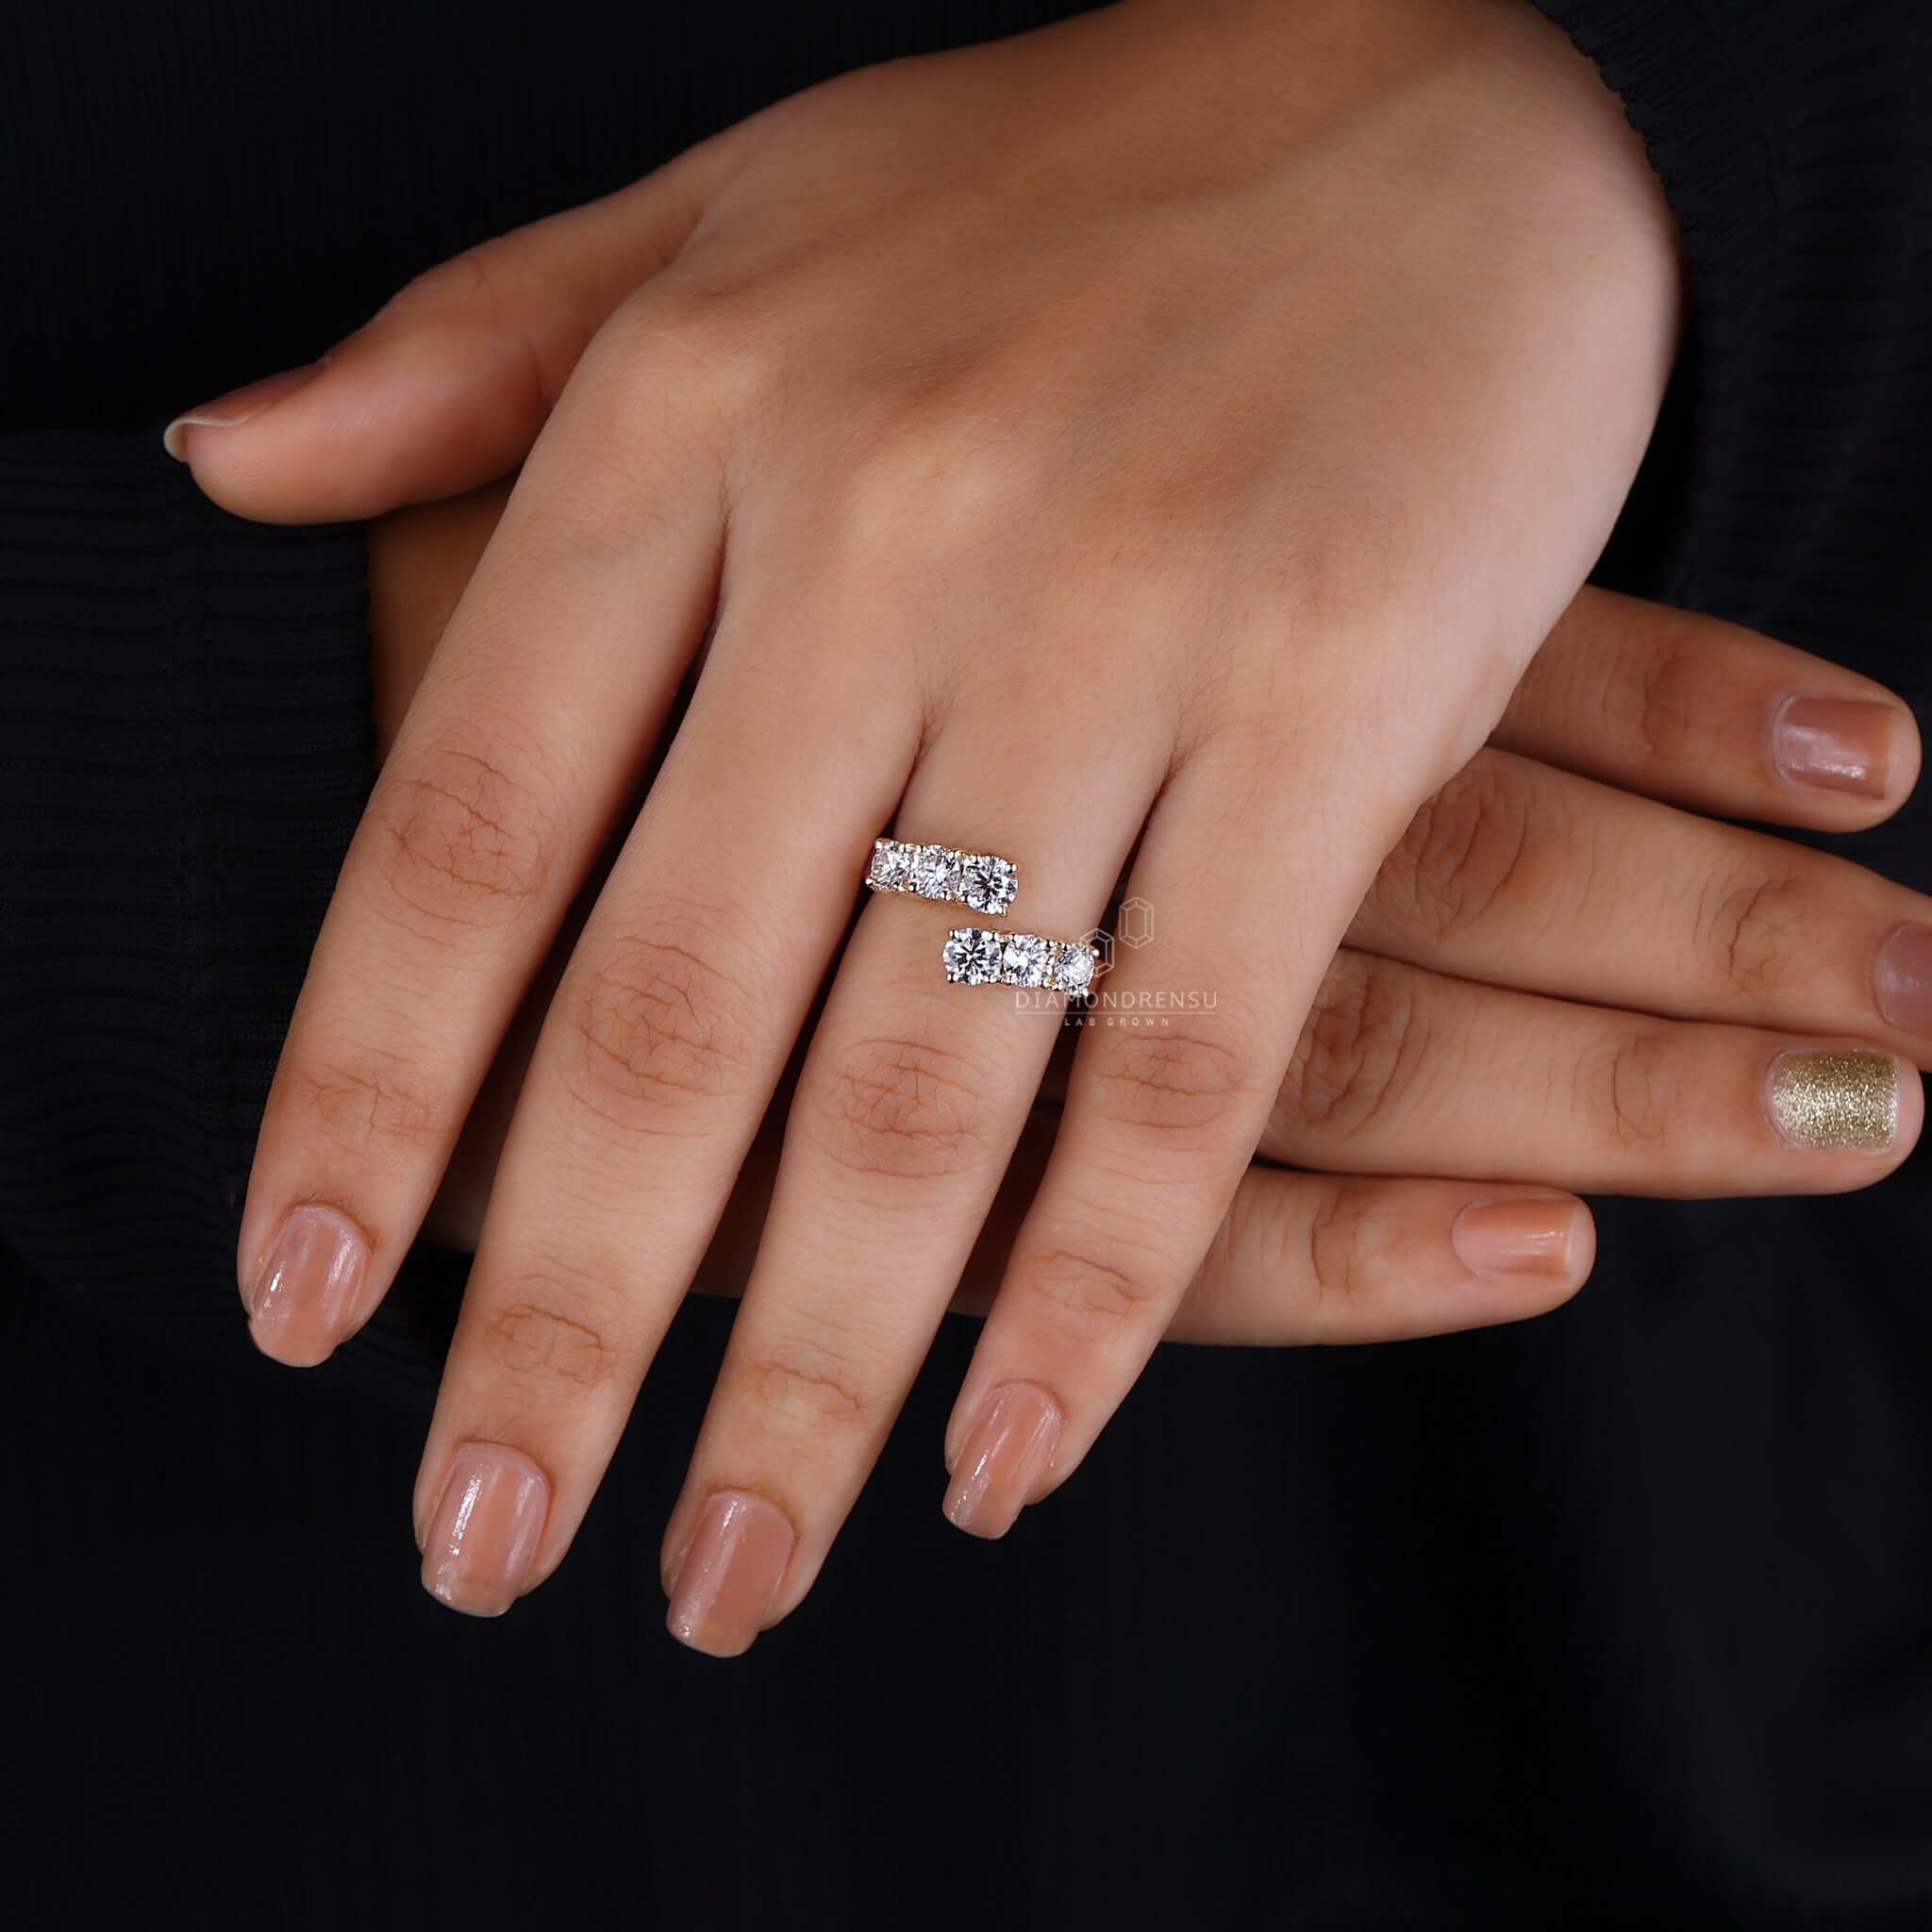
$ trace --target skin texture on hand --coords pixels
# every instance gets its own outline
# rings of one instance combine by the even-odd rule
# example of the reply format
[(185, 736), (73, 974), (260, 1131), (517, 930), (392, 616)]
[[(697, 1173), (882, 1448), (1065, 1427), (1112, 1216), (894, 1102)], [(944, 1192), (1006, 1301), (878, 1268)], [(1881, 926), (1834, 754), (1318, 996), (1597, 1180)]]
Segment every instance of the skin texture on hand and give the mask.
[[(983, 1228), (1058, 1029), (938, 973), (936, 908), (875, 899), (851, 930), (851, 888), (879, 830), (1019, 856), (1027, 929), (1079, 935), (1120, 876), (1160, 911), (1160, 939), (1114, 965), (1112, 997), (1191, 996), (1173, 1027), (1084, 1032), (1052, 1152), (1016, 1238), (947, 1441), (953, 1518), (974, 1529), (1066, 1480), (1223, 1238), (1352, 922), (1405, 826), (1475, 755), (1607, 537), (1647, 439), (1675, 340), (1675, 248), (1660, 196), (1618, 106), (1559, 33), (1503, 0), (1188, 6), (1131, 3), (1011, 41), (863, 71), (778, 104), (631, 190), (438, 271), (250, 421), (177, 438), (209, 493), (254, 514), (372, 514), (523, 471), (395, 738), (317, 947), (265, 1117), (238, 1256), (258, 1338), (290, 1360), (314, 1357), (297, 1319), (305, 1278), (371, 1306), (424, 1217), (509, 1024), (632, 802), (699, 649), (709, 648), (675, 739), (575, 939), (515, 1103), (418, 1489), (417, 1528), (443, 1575), (454, 1511), (518, 1574), (460, 1572), (462, 1607), (501, 1607), (560, 1561), (673, 1308), (691, 1282), (787, 1067), (797, 1080), (764, 1230), (716, 1396), (663, 1545), (677, 1634), (726, 1652), (803, 1599)], [(1469, 1209), (1449, 1218), (1472, 1253), (1546, 1255), (1556, 1237)], [(1745, 1090), (1745, 1052), (1689, 1039), (1713, 1108)], [(1356, 1141), (1354, 1165), (1414, 1171), (1401, 1136)], [(1614, 1171), (1616, 1147), (1573, 1148), (1579, 1172)], [(295, 506), (294, 466), (337, 492)], [(1853, 1154), (1786, 1149), (1816, 1175)]]

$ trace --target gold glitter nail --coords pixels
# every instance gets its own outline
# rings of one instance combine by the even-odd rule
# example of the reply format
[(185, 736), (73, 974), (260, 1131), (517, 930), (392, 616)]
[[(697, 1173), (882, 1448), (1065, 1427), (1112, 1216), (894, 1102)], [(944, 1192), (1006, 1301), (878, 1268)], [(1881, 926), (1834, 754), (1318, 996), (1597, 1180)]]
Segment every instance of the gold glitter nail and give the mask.
[(1770, 1092), (1772, 1111), (1782, 1133), (1796, 1145), (1818, 1149), (1883, 1151), (1890, 1146), (1896, 1130), (1898, 1111), (1898, 1070), (1891, 1056), (1865, 1051), (1822, 1051), (1786, 1054), (1774, 1066)]

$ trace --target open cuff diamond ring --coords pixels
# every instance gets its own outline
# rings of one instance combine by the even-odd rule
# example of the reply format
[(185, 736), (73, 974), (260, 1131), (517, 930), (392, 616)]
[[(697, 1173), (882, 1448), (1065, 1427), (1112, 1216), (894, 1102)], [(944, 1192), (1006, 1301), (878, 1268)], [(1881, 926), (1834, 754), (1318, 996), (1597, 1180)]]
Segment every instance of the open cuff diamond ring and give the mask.
[(1004, 913), (1012, 904), (1018, 890), (1018, 868), (1009, 860), (993, 855), (960, 851), (941, 844), (912, 843), (882, 838), (875, 841), (865, 883), (874, 891), (913, 894), (930, 900), (960, 904), (974, 911), (995, 916)]
[(1084, 995), (1090, 990), (1099, 968), (1099, 952), (1082, 942), (1052, 940), (1036, 934), (1000, 931), (970, 926), (952, 929), (942, 949), (941, 961), (949, 981), (969, 985), (991, 984)]

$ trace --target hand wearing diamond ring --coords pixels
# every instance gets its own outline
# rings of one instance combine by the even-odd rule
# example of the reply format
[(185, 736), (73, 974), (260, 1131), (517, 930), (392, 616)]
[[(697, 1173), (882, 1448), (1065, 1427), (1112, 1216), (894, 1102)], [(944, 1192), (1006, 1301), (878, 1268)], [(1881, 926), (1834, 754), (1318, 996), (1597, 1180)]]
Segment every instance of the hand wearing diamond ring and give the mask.
[[(1317, 996), (1251, 1167), (1166, 1339), (1261, 1344), (1385, 1340), (1544, 1313), (1584, 1283), (1593, 1254), (1589, 1210), (1560, 1189), (1699, 1197), (1856, 1189), (1886, 1177), (1913, 1146), (1924, 1107), (1912, 1066), (1932, 1059), (1932, 902), (1851, 861), (1707, 816), (1855, 833), (1888, 819), (1914, 791), (1921, 764), (1913, 714), (1901, 698), (1843, 667), (1733, 625), (1591, 587), (1579, 592), (1539, 651), (1486, 749), (1424, 805), (1383, 866)], [(494, 526), (507, 491), (496, 485), (384, 517), (371, 535), (370, 573), (378, 744), (389, 745)], [(601, 863), (584, 883), (489, 1073), (424, 1225), (434, 1241), (472, 1254), (540, 1024), (607, 874)], [(984, 1314), (1050, 1149), (1079, 1026), (1066, 1027), (953, 1309)], [(790, 1079), (778, 1088), (693, 1287), (736, 1299), (749, 1275), (793, 1091)], [(257, 1334), (276, 1353), (333, 1346), (336, 1330), (260, 1324)], [(996, 1495), (962, 1527), (999, 1535), (1028, 1492)], [(961, 894), (975, 910), (1015, 903), (1018, 869), (978, 854), (1011, 882)], [(911, 870), (875, 851), (869, 884), (901, 887)], [(973, 855), (926, 875), (941, 892)], [(1554, 913), (1550, 881), (1579, 883)], [(1472, 1236), (1499, 1230), (1493, 1265)]]
[[(1092, 1029), (1076, 1051), (1055, 1150), (1009, 1257), (948, 1439), (954, 1453), (1024, 1387), (1052, 1404), (1056, 1483), (1075, 1470), (1182, 1302), (1241, 1187), (1337, 947), (1417, 808), (1474, 756), (1606, 541), (1649, 437), (1675, 346), (1678, 261), (1666, 207), (1614, 96), (1554, 27), (1498, 0), (1128, 0), (1016, 39), (860, 71), (767, 108), (620, 194), (474, 256), (462, 286), (495, 290), (528, 393), (460, 429), (433, 275), (261, 420), (358, 390), (363, 424), (435, 370), (405, 457), (336, 513), (367, 514), (525, 466), (386, 762), (343, 868), (270, 1093), (240, 1236), (242, 1285), (252, 1305), (299, 1263), (344, 1308), (379, 1296), (423, 1220), (491, 1058), (702, 648), (691, 704), (575, 947), (532, 1057), (500, 1162), (416, 1491), (417, 1531), (447, 1574), (498, 1577), (446, 1600), (491, 1609), (560, 1563), (828, 972), (838, 963), (804, 1059), (763, 1239), (663, 1553), (676, 1632), (702, 1648), (737, 1649), (808, 1593), (985, 1223), (1058, 1030), (1049, 1011), (946, 978), (936, 910), (874, 893), (845, 938), (871, 841), (890, 826), (1018, 859), (1033, 933), (1071, 941), (1095, 925), (1117, 877), (1159, 913), (1158, 941), (1115, 959), (1109, 993), (1173, 1012), (1169, 1029)], [(245, 508), (251, 460), (211, 407), (175, 435), (210, 492)]]

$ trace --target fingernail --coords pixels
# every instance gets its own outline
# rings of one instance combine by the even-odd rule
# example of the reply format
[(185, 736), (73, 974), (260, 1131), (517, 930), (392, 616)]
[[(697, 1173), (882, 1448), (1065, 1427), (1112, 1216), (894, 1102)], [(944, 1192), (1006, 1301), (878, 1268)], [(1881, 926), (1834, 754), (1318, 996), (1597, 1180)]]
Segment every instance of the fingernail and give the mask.
[(328, 364), (330, 358), (326, 354), (308, 365), (277, 373), (250, 383), (177, 416), (167, 426), (162, 437), (165, 450), (177, 460), (187, 460), (187, 430), (193, 427), (223, 428), (238, 426), (314, 379)]
[(267, 1253), (247, 1301), (252, 1337), (262, 1352), (290, 1366), (311, 1366), (322, 1363), (364, 1317), (363, 1299), (368, 1272), (369, 1245), (359, 1229), (337, 1209), (307, 1204), (290, 1210)]
[(1041, 1476), (1049, 1469), (1062, 1425), (1061, 1412), (1045, 1391), (1031, 1383), (1014, 1382), (996, 1389), (983, 1404), (962, 1446), (942, 1507), (948, 1520), (968, 1534), (993, 1540), (1005, 1535), (1029, 1499)]
[(1473, 1202), (1461, 1209), (1451, 1225), (1451, 1241), (1457, 1257), (1472, 1273), (1482, 1274), (1523, 1274), (1557, 1278), (1571, 1274), (1573, 1241), (1578, 1212), (1575, 1202), (1557, 1196)]
[(795, 1546), (795, 1532), (786, 1514), (758, 1495), (724, 1491), (709, 1498), (680, 1569), (667, 1616), (670, 1632), (691, 1648), (717, 1657), (736, 1657), (748, 1649), (763, 1626)]
[(491, 1442), (468, 1442), (457, 1449), (425, 1546), (421, 1581), (429, 1593), (454, 1610), (477, 1617), (498, 1617), (510, 1607), (522, 1591), (541, 1535), (549, 1506), (549, 1483), (539, 1466), (516, 1450)]
[(1898, 1065), (1891, 1056), (1857, 1050), (1788, 1052), (1773, 1062), (1770, 1086), (1771, 1112), (1781, 1133), (1796, 1146), (1814, 1149), (1883, 1151), (1891, 1145), (1897, 1127), (1899, 1102)]
[(1884, 1019), (1899, 1030), (1932, 1039), (1932, 926), (1903, 925), (1893, 930), (1881, 944), (1874, 961), (1874, 980), (1876, 1002)]
[(1780, 774), (1790, 783), (1877, 800), (1887, 796), (1892, 764), (1897, 713), (1894, 707), (1879, 702), (1836, 698), (1791, 697), (1778, 709), (1773, 728), (1773, 759)]

